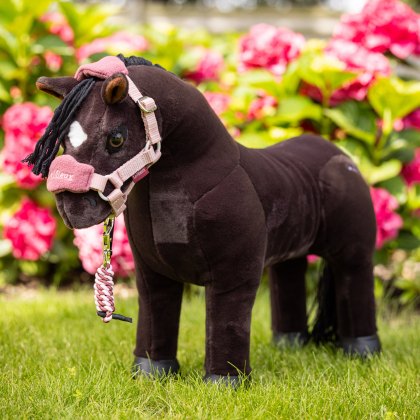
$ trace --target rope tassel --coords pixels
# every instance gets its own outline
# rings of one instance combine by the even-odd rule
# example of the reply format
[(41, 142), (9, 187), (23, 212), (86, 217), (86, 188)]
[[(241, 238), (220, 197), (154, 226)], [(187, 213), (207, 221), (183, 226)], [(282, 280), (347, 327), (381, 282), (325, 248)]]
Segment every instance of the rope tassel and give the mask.
[(108, 323), (112, 319), (112, 315), (115, 310), (113, 291), (114, 285), (113, 278), (114, 274), (111, 263), (105, 267), (100, 265), (95, 275), (95, 282), (94, 286), (95, 296), (95, 300), (96, 308), (98, 312), (104, 312), (103, 322)]

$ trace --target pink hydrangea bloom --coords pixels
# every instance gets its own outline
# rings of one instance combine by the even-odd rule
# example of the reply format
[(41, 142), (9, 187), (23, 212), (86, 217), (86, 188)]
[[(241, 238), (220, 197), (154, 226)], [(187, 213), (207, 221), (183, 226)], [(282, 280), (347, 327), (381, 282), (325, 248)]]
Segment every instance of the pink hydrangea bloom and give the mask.
[(297, 58), (300, 54), (305, 42), (303, 35), (296, 33), (285, 28), (280, 28), (267, 24), (257, 24), (251, 28), (250, 32), (241, 38), (239, 44), (239, 59), (240, 63), (239, 68), (241, 70), (256, 68), (264, 68), (270, 70), (273, 74), (278, 75), (283, 74), (289, 62)]
[(395, 212), (399, 205), (395, 197), (391, 195), (388, 191), (382, 188), (375, 188), (371, 187), (370, 191), (376, 217), (377, 226), (376, 249), (381, 249), (385, 242), (397, 237), (399, 230), (403, 225), (403, 221), (400, 215)]
[(102, 38), (98, 38), (91, 42), (80, 47), (76, 52), (76, 57), (79, 63), (92, 55), (108, 51), (112, 52), (127, 53), (131, 53), (144, 51), (149, 47), (147, 40), (142, 36), (121, 31), (107, 37)]
[(414, 111), (402, 119), (403, 128), (409, 129), (413, 128), (419, 130), (420, 130), (420, 108), (419, 108)]
[(230, 99), (229, 95), (223, 93), (211, 92), (204, 92), (204, 95), (211, 107), (215, 112), (219, 117), (223, 112), (225, 112), (226, 111), (229, 105)]
[(216, 51), (214, 51), (199, 47), (196, 51), (198, 58), (197, 64), (193, 70), (187, 71), (183, 76), (193, 81), (198, 84), (210, 80), (217, 80), (221, 71), (222, 71), (224, 64), (223, 58), (221, 54)]
[(416, 150), (414, 159), (409, 163), (405, 165), (404, 166), (401, 173), (405, 180), (408, 186), (409, 185), (410, 186), (416, 183), (420, 183), (420, 148), (417, 148)]
[(65, 43), (72, 44), (74, 40), (74, 33), (72, 29), (68, 23), (64, 15), (58, 12), (48, 12), (41, 17), (40, 20), (45, 23), (49, 26), (49, 31), (53, 34), (59, 36)]
[(370, 51), (358, 44), (344, 40), (337, 39), (331, 41), (326, 48), (326, 54), (338, 59), (345, 64), (348, 71), (360, 72), (360, 75), (354, 80), (347, 83), (341, 88), (334, 92), (331, 99), (331, 104), (335, 105), (345, 100), (352, 99), (361, 101), (366, 98), (369, 86), (373, 83), (377, 75), (383, 75), (387, 76), (391, 74), (391, 69), (389, 61), (383, 54)]
[(341, 21), (335, 29), (334, 34), (334, 39), (342, 39), (354, 42), (363, 46), (369, 50), (383, 53), (389, 51), (397, 57), (402, 59), (406, 58), (411, 54), (420, 52), (420, 29), (419, 16), (408, 6), (402, 2), (397, 0), (369, 0), (359, 14), (343, 15)]
[(9, 219), (6, 221), (3, 233), (5, 238), (11, 242), (12, 246), (12, 252), (15, 258), (27, 260), (38, 260), (40, 257), (51, 249), (56, 230), (56, 222), (49, 209), (40, 207), (34, 202), (26, 198), (22, 202), (20, 209)]
[(46, 65), (51, 71), (56, 72), (61, 68), (63, 61), (63, 60), (61, 56), (50, 51), (46, 51), (44, 54), (44, 58), (46, 63)]
[[(94, 274), (103, 261), (103, 240), (102, 236), (103, 230), (103, 223), (86, 229), (74, 230), (75, 237), (74, 244), (79, 248), (79, 257), (85, 270), (90, 274)], [(120, 276), (125, 277), (133, 274), (134, 270), (134, 261), (128, 239), (123, 216), (121, 215), (116, 219), (115, 223), (112, 248), (113, 251), (111, 263), (115, 273)]]
[(35, 188), (42, 182), (42, 178), (32, 173), (30, 168), (26, 163), (22, 163), (16, 155), (4, 150), (2, 163), (2, 167), (5, 173), (12, 174), (17, 184), (21, 188), (28, 189), (30, 190)]
[(247, 118), (250, 120), (263, 118), (263, 117), (268, 115), (274, 113), (278, 103), (277, 99), (272, 96), (268, 95), (265, 93), (261, 93), (258, 97), (251, 102), (248, 112)]
[(3, 170), (7, 173), (13, 175), (18, 185), (23, 188), (34, 188), (42, 181), (41, 177), (34, 175), (31, 171), (29, 167), (20, 161), (32, 152), (38, 139), (40, 138), (48, 125), (53, 115), (52, 109), (47, 106), (40, 107), (32, 103), (28, 102), (14, 105), (5, 112), (2, 122), (2, 127), (5, 133), (5, 144), (2, 153), (2, 162)]

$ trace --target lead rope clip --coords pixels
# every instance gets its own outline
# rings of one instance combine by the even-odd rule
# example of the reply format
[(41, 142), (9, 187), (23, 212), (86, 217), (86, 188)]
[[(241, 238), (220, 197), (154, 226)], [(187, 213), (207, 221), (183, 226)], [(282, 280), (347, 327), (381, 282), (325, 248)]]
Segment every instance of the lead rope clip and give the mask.
[(122, 315), (114, 313), (115, 309), (113, 292), (114, 284), (113, 278), (114, 274), (111, 263), (112, 249), (112, 244), (115, 216), (113, 215), (108, 217), (104, 223), (103, 240), (103, 263), (98, 269), (95, 275), (95, 282), (94, 286), (95, 296), (95, 302), (97, 311), (97, 315), (103, 318), (103, 322), (108, 323), (111, 319), (115, 319), (127, 322), (132, 323), (132, 318), (126, 317)]

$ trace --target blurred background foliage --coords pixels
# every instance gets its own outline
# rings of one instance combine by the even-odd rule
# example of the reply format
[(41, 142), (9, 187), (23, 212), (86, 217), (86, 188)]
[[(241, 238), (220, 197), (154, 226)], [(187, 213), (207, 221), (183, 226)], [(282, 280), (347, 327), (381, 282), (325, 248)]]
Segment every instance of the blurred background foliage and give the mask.
[[(0, 4), (0, 144), (1, 150), (0, 195), (0, 286), (38, 281), (51, 285), (88, 282), (101, 259), (100, 227), (74, 232), (66, 229), (56, 211), (53, 195), (47, 192), (43, 181), (33, 175), (21, 161), (33, 148), (49, 121), (58, 101), (36, 91), (35, 82), (39, 76), (72, 75), (81, 63), (93, 61), (110, 54), (139, 55), (159, 64), (194, 84), (202, 91), (231, 134), (247, 147), (265, 147), (305, 132), (318, 133), (341, 148), (353, 158), (369, 184), (377, 218), (378, 231), (375, 273), (377, 296), (391, 295), (404, 304), (419, 302), (420, 291), (420, 82), (408, 75), (418, 74), (418, 56), (420, 52), (419, 15), (401, 2), (394, 0), (371, 1), (357, 14), (344, 14), (329, 39), (306, 39), (300, 33), (274, 25), (256, 24), (245, 33), (229, 32), (215, 34), (199, 28), (192, 30), (165, 24), (127, 24), (128, 20), (121, 19), (121, 2), (79, 4), (47, 0), (2, 0)], [(114, 256), (121, 277), (133, 276), (133, 264), (123, 223), (119, 221), (116, 232)], [(267, 1), (270, 6), (321, 2), (285, 2)], [(237, 2), (235, 6), (255, 7), (259, 1)], [(317, 257), (310, 257), (312, 276), (317, 270)], [(217, 1), (203, 1), (204, 6), (217, 7)], [(399, 73), (400, 65), (413, 71)], [(326, 1), (331, 7), (341, 2)], [(185, 1), (171, 1), (180, 7)]]

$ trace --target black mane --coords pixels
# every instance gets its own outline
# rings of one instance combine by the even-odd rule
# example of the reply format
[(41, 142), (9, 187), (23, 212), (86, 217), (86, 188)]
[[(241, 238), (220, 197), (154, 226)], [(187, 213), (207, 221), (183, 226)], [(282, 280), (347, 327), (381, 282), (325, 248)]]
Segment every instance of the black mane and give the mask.
[(126, 57), (122, 54), (118, 54), (117, 57), (124, 63), (126, 67), (137, 65), (153, 66), (165, 70), (163, 67), (158, 64), (154, 64), (150, 61), (142, 57), (133, 56), (127, 57)]

